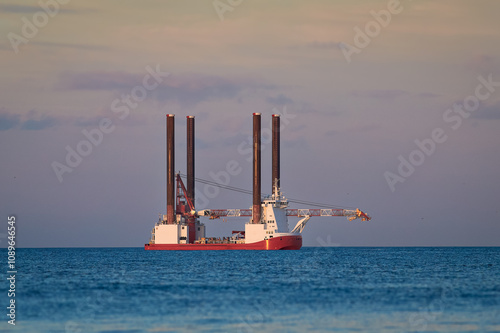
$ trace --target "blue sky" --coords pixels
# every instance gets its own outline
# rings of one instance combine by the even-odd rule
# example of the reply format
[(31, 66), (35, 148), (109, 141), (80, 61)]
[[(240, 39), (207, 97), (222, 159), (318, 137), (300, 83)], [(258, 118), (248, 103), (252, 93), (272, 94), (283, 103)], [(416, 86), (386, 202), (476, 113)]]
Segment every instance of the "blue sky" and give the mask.
[[(250, 189), (252, 175), (246, 152), (253, 112), (263, 113), (263, 128), (269, 128), (272, 113), (287, 113), (282, 134), (282, 189), (289, 198), (360, 208), (374, 217), (369, 223), (348, 221), (342, 218), (312, 218), (304, 233), (304, 245), (381, 246), (500, 246), (499, 178), (500, 86), (500, 61), (498, 1), (439, 1), (242, 1), (231, 6), (225, 1), (74, 1), (49, 7), (53, 15), (46, 14), (37, 1), (12, 1), (0, 5), (0, 145), (2, 153), (0, 168), (0, 211), (6, 223), (9, 213), (18, 216), (18, 242), (25, 247), (78, 246), (140, 246), (146, 242), (159, 213), (165, 213), (165, 113), (176, 114), (176, 169), (185, 172), (185, 115), (196, 116), (196, 177), (209, 179), (225, 170), (228, 162), (236, 160), (242, 171), (229, 179), (232, 186)], [(198, 208), (249, 208), (252, 196), (223, 191), (214, 195), (200, 183)], [(68, 148), (85, 150), (86, 133), (95, 133), (104, 120), (108, 130), (74, 168), (67, 165)], [(241, 219), (227, 222), (206, 221), (210, 235), (223, 236), (246, 222)], [(263, 192), (270, 192), (270, 146), (263, 144)], [(441, 142), (429, 143), (427, 155), (415, 142), (430, 142), (436, 129), (441, 130)], [(55, 161), (72, 169), (58, 178), (53, 166)], [(477, 100), (467, 111), (453, 111), (453, 106)], [(401, 159), (416, 162), (411, 172), (400, 167)], [(358, 48), (346, 58), (345, 46)], [(35, 32), (24, 26), (36, 23)], [(477, 99), (477, 90), (486, 98)]]

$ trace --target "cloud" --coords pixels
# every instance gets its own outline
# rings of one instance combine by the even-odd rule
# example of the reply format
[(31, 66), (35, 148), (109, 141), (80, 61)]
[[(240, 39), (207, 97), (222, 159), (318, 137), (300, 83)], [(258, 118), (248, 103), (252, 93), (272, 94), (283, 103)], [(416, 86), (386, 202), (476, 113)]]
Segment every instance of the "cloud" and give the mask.
[(417, 97), (426, 98), (431, 98), (440, 97), (441, 95), (429, 92), (425, 92), (417, 94)]
[(305, 129), (307, 129), (307, 125), (303, 124), (299, 124), (301, 125), (296, 126), (290, 130), (294, 132), (299, 132)]
[[(20, 116), (18, 115), (7, 113), (2, 113), (4, 114), (0, 114), (0, 131), (3, 131), (11, 129), (17, 127), (20, 123)], [(0, 110), (3, 111), (5, 110)]]
[(329, 130), (324, 134), (327, 136), (334, 136), (338, 134), (338, 131), (334, 130)]
[(44, 41), (38, 42), (34, 41), (30, 44), (46, 47), (50, 47), (67, 48), (77, 49), (90, 50), (103, 50), (110, 49), (106, 46), (98, 45), (88, 45), (82, 44), (68, 43), (52, 42)]
[(331, 114), (335, 114), (336, 113), (329, 110), (325, 112), (326, 111), (321, 111), (316, 108), (309, 103), (307, 102), (298, 102), (290, 112), (290, 113), (297, 114), (323, 114), (327, 113)]
[[(42, 11), (45, 11), (39, 6), (30, 6), (14, 4), (0, 4), (0, 10), (4, 12), (13, 13), (18, 13), (25, 14), (34, 13)], [(66, 13), (70, 13), (75, 12), (75, 10), (67, 9), (59, 7), (58, 12)]]
[(26, 116), (22, 117), (18, 114), (14, 114), (7, 112), (2, 108), (0, 115), (0, 131), (18, 128), (22, 130), (40, 130), (53, 127), (60, 124), (60, 120), (54, 117), (45, 115), (39, 115), (38, 112), (31, 110)]
[(95, 116), (93, 117), (78, 117), (74, 120), (73, 124), (78, 127), (98, 126), (100, 120), (104, 118), (104, 116)]
[[(183, 106), (191, 106), (204, 101), (216, 99), (232, 99), (237, 97), (239, 93), (245, 90), (270, 89), (276, 88), (273, 85), (267, 84), (260, 80), (246, 77), (224, 77), (215, 75), (193, 74), (178, 74), (169, 76), (155, 89), (151, 93), (154, 98), (161, 102), (176, 102)], [(125, 93), (129, 93), (131, 89), (138, 85), (142, 85), (142, 81), (146, 73), (132, 73), (120, 71), (108, 72), (99, 71), (95, 72), (75, 73), (68, 72), (61, 75), (55, 88), (66, 90), (100, 90), (119, 91)]]
[(397, 89), (390, 89), (384, 90), (374, 89), (372, 90), (358, 91), (354, 91), (350, 93), (351, 96), (365, 98), (384, 99), (388, 100), (390, 99), (394, 99), (398, 97), (405, 96), (409, 95), (409, 92)]
[(59, 80), (55, 87), (65, 90), (128, 90), (141, 83), (141, 77), (139, 74), (135, 74), (124, 72), (87, 72), (83, 73), (64, 73), (60, 75)]
[(472, 57), (465, 62), (465, 68), (479, 73), (490, 73), (498, 71), (498, 67), (495, 63), (495, 58), (484, 54), (479, 54)]
[(331, 41), (329, 42), (325, 42), (313, 41), (315, 42), (308, 43), (307, 46), (312, 48), (325, 49), (329, 49), (338, 48), (339, 46), (339, 42), (335, 42)]
[[(110, 117), (108, 109), (103, 109), (96, 115), (83, 116), (59, 115), (55, 116), (46, 114), (42, 114), (34, 110), (31, 111), (23, 115), (6, 112), (4, 109), (0, 109), (0, 131), (3, 131), (11, 129), (26, 130), (42, 130), (52, 128), (58, 126), (73, 126), (82, 128), (97, 127), (102, 119)], [(127, 121), (122, 123), (128, 125), (141, 125), (145, 122), (137, 117), (130, 117)]]
[(54, 117), (48, 116), (42, 116), (38, 118), (40, 119), (29, 119), (23, 122), (21, 126), (22, 131), (23, 130), (41, 130), (53, 127), (57, 125), (58, 124), (58, 120)]
[(210, 75), (188, 74), (173, 75), (165, 80), (157, 91), (157, 98), (161, 101), (175, 101), (182, 105), (193, 105), (207, 100), (220, 99), (233, 99), (237, 97), (239, 93), (245, 90), (266, 89), (274, 89), (272, 85), (266, 84), (256, 79), (240, 77), (241, 78), (232, 78)]
[(205, 149), (210, 148), (210, 146), (206, 141), (199, 138), (195, 138), (195, 141), (196, 149)]
[(293, 104), (293, 100), (287, 96), (283, 94), (279, 94), (278, 96), (274, 97), (267, 97), (265, 101), (271, 104), (284, 105), (289, 104)]
[(307, 141), (303, 136), (302, 138), (294, 139), (286, 139), (282, 140), (282, 146), (286, 149), (301, 149), (305, 150), (310, 149), (309, 145)]
[(0, 10), (11, 13), (34, 13), (39, 11), (42, 10), (39, 6), (27, 6), (12, 4), (0, 4)]
[(492, 105), (486, 105), (488, 106), (482, 105), (479, 108), (479, 109), (472, 113), (472, 117), (478, 119), (484, 119), (491, 120), (500, 119), (500, 102), (497, 103)]

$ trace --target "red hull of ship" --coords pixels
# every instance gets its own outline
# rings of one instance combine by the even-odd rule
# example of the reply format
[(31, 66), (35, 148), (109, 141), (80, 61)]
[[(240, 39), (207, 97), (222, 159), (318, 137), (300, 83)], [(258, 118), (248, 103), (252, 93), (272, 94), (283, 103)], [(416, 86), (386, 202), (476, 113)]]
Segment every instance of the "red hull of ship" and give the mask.
[(145, 244), (145, 250), (299, 250), (302, 246), (302, 239), (301, 235), (296, 235), (290, 236), (277, 237), (249, 244)]

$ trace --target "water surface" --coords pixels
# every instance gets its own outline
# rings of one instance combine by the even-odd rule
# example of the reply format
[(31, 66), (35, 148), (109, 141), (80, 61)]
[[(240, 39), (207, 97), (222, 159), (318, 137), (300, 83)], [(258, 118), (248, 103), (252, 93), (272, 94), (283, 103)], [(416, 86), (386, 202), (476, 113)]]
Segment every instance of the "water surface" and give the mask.
[[(221, 332), (351, 332), (355, 331), (382, 332), (420, 331), (429, 332), (500, 332), (500, 248), (305, 248), (295, 251), (145, 251), (141, 248), (17, 249), (16, 328), (8, 325), (6, 315), (0, 329), (23, 332)], [(2, 292), (2, 304), (9, 304), (6, 293)], [(4, 280), (3, 291), (8, 289)], [(8, 268), (3, 264), (4, 273)]]

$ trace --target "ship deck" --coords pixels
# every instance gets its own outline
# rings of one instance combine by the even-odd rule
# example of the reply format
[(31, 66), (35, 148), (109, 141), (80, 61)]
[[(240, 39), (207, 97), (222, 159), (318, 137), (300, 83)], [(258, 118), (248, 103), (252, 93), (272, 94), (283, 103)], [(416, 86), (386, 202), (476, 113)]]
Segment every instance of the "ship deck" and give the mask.
[(291, 235), (289, 236), (284, 236), (276, 237), (252, 243), (232, 243), (228, 242), (197, 244), (145, 244), (145, 250), (299, 250), (302, 246), (302, 235)]

